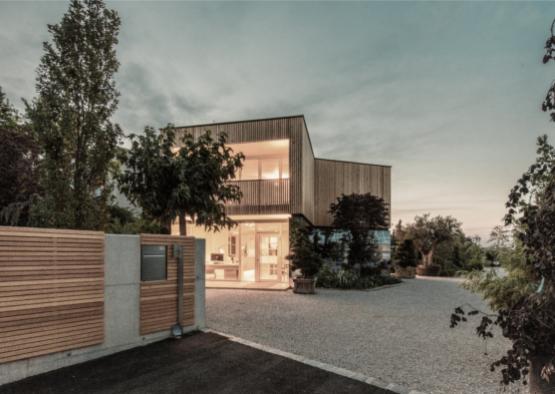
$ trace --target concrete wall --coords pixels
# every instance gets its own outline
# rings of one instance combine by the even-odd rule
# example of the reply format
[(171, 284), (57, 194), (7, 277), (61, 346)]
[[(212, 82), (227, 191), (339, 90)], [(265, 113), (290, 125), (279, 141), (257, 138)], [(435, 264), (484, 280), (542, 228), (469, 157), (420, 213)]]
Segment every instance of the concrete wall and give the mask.
[[(4, 364), (0, 364), (0, 385), (59, 368), (79, 363), (167, 338), (171, 335), (169, 330), (143, 336), (139, 335), (140, 311), (140, 235), (121, 235), (107, 234), (105, 238), (105, 299), (104, 320), (105, 340), (101, 345), (52, 354), (44, 356)], [(194, 326), (185, 327), (183, 331), (190, 331), (205, 327), (204, 298), (204, 240), (196, 240), (196, 255), (195, 312), (196, 320)]]

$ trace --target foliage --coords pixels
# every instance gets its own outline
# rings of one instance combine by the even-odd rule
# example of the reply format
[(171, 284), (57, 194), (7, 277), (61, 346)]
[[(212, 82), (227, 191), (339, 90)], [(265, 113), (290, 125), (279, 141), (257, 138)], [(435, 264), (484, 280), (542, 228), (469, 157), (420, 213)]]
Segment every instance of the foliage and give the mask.
[(26, 103), (28, 117), (40, 149), (40, 184), (44, 193), (31, 210), (32, 224), (41, 226), (102, 229), (106, 222), (108, 202), (111, 192), (108, 182), (110, 161), (114, 158), (121, 133), (119, 126), (112, 123), (110, 119), (118, 104), (118, 94), (114, 78), (119, 66), (116, 56), (115, 47), (118, 42), (120, 19), (116, 11), (107, 9), (102, 0), (72, 0), (60, 23), (48, 26), (52, 40), (43, 44), (44, 53), (37, 71), (36, 85), (38, 96), (30, 103)]
[(495, 269), (489, 269), (484, 272), (474, 271), (470, 272), (466, 277), (463, 287), (480, 294), (488, 301), (491, 308), (496, 311), (505, 308), (510, 308), (516, 304), (519, 300), (535, 291), (537, 285), (533, 278), (533, 274), (529, 266), (526, 265), (522, 247), (517, 241), (513, 246), (509, 247), (502, 252), (498, 257), (501, 266), (505, 271), (506, 275), (499, 275)]
[(115, 205), (111, 205), (109, 208), (110, 214), (110, 221), (107, 227), (106, 231), (110, 233), (119, 234), (131, 234), (148, 233), (155, 234), (164, 232), (164, 230), (156, 220), (150, 219), (143, 215), (137, 216), (132, 210)]
[(372, 231), (373, 230), (387, 227), (388, 219), (388, 212), (383, 200), (368, 193), (366, 194), (352, 194), (348, 195), (342, 194), (335, 202), (330, 205), (330, 212), (333, 217), (333, 223), (334, 227), (348, 231), (347, 244), (348, 242), (348, 268), (356, 271), (360, 274), (374, 274), (372, 267), (380, 258)]
[(505, 278), (497, 278), (491, 274), (471, 281), (468, 286), (484, 295), (498, 315), (492, 315), (476, 310), (467, 311), (461, 307), (457, 308), (451, 318), (451, 325), (455, 326), (466, 318), (466, 314), (482, 314), (481, 322), (477, 329), (477, 334), (484, 338), (493, 336), (492, 325), (500, 326), (504, 336), (510, 339), (513, 345), (507, 354), (492, 364), (492, 370), (501, 366), (502, 381), (505, 385), (523, 378), (524, 382), (529, 371), (531, 358), (538, 356), (547, 357), (547, 362), (542, 369), (542, 376), (548, 378), (552, 373), (555, 354), (555, 267), (555, 150), (543, 136), (538, 139), (537, 160), (523, 175), (511, 191), (507, 204), (508, 213), (505, 218), (506, 225), (513, 225), (516, 248), (509, 267), (509, 275)]
[(462, 235), (461, 223), (451, 216), (442, 217), (438, 216), (431, 218), (429, 213), (424, 215), (415, 217), (414, 223), (407, 225), (406, 230), (407, 236), (413, 239), (415, 245), (422, 257), (422, 265), (427, 266), (432, 264), (435, 250), (441, 243), (452, 240), (457, 236)]
[(317, 286), (324, 288), (349, 289), (367, 289), (390, 284), (400, 283), (401, 281), (393, 277), (381, 275), (367, 276), (362, 276), (352, 270), (341, 268), (337, 270), (333, 270), (328, 264), (324, 264), (318, 276)]
[(34, 195), (38, 192), (37, 175), (37, 164), (38, 148), (27, 127), (21, 123), (18, 113), (9, 102), (0, 86), (0, 138), (1, 142), (0, 147), (0, 194), (0, 224), (9, 225), (26, 225), (28, 221), (29, 207)]
[(326, 228), (320, 231), (314, 231), (313, 236), (313, 242), (315, 243), (316, 249), (319, 254), (324, 260), (335, 261), (342, 261), (344, 257), (344, 243), (341, 241), (336, 241), (334, 238), (335, 233), (334, 229), (330, 228)]
[[(158, 219), (168, 232), (171, 221), (180, 217), (180, 233), (185, 235), (185, 216), (188, 215), (196, 224), (203, 225), (210, 230), (217, 230), (222, 227), (230, 227), (235, 224), (225, 213), (225, 202), (239, 201), (242, 196), (239, 187), (226, 183), (235, 177), (236, 172), (241, 168), (244, 157), (241, 153), (235, 155), (231, 149), (225, 146), (227, 138), (223, 133), (215, 141), (208, 131), (195, 140), (192, 135), (186, 134), (178, 142), (174, 127), (170, 125), (158, 133), (151, 127), (145, 128), (144, 134), (139, 136), (131, 135), (132, 147), (120, 157), (125, 168), (118, 178), (120, 188), (131, 202), (141, 207), (147, 216)], [(179, 143), (180, 149), (174, 152)]]
[(397, 265), (404, 268), (409, 267), (416, 267), (418, 260), (417, 252), (414, 243), (411, 239), (404, 239), (396, 249), (393, 261)]
[(318, 275), (323, 263), (323, 260), (317, 250), (317, 246), (312, 237), (310, 228), (294, 221), (291, 228), (291, 254), (286, 257), (291, 263), (291, 271), (300, 270), (301, 275), (305, 278), (312, 278)]

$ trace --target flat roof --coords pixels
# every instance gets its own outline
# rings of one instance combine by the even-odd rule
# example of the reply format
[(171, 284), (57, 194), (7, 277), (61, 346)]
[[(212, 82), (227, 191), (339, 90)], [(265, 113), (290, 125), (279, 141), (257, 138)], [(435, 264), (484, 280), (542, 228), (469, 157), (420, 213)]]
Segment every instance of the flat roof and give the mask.
[[(309, 130), (306, 121), (304, 114), (298, 114), (296, 115), (280, 116), (276, 117), (258, 118), (242, 120), (219, 122), (206, 123), (200, 124), (196, 124), (184, 126), (175, 126), (176, 129), (211, 126), (219, 125), (232, 124), (266, 121), (277, 120), (281, 119), (302, 118), (307, 132), (308, 139), (313, 156), (314, 156), (314, 152)], [(393, 166), (388, 165), (369, 163), (344, 160), (331, 159), (315, 157), (315, 160), (323, 160), (337, 162), (348, 163), (360, 165), (368, 165), (384, 167), (390, 168)]]
[(282, 119), (297, 118), (303, 118), (304, 123), (306, 128), (306, 122), (305, 118), (303, 114), (298, 115), (280, 116), (276, 117), (258, 118), (242, 120), (231, 121), (219, 122), (206, 123), (202, 124), (197, 124), (182, 126), (175, 126), (176, 129), (182, 128), (201, 127), (205, 126), (218, 125), (229, 124), (246, 123), (251, 122), (266, 121)]
[(315, 157), (315, 160), (329, 161), (334, 162), (344, 163), (360, 165), (370, 165), (374, 166), (390, 168), (392, 167), (391, 165), (377, 164), (373, 163), (361, 162), (346, 160), (331, 159)]

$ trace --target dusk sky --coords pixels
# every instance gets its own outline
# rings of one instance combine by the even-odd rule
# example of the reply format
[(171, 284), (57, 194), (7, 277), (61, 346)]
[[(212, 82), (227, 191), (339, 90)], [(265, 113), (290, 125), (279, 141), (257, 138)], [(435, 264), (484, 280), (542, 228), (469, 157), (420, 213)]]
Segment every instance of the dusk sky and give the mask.
[[(555, 126), (539, 108), (550, 82), (555, 78), (555, 67), (541, 64), (544, 43), (555, 12), (555, 3), (376, 3), (250, 3), (108, 2), (121, 14), (122, 22), (118, 55), (121, 65), (117, 80), (121, 96), (115, 119), (127, 133), (141, 131), (145, 125), (162, 126), (169, 122), (182, 125), (298, 114), (305, 114), (316, 156), (392, 165), (393, 220), (411, 221), (416, 214), (453, 215), (463, 222), (466, 234), (486, 237), (492, 227), (501, 223), (506, 196), (516, 180), (535, 158), (535, 137), (545, 133), (555, 140)], [(33, 98), (35, 73), (42, 51), (42, 41), (49, 39), (46, 23), (57, 23), (67, 8), (66, 2), (0, 2), (0, 84), (16, 107), (23, 108), (20, 98)]]

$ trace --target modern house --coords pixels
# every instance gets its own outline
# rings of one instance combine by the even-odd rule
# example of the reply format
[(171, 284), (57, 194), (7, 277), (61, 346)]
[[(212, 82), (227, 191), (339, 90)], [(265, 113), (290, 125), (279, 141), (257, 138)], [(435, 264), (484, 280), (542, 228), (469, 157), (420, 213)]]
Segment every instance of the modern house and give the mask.
[[(177, 133), (192, 133), (196, 138), (209, 129), (215, 134), (227, 132), (229, 145), (235, 152), (242, 152), (246, 158), (239, 176), (233, 182), (239, 186), (243, 194), (241, 202), (227, 205), (227, 212), (238, 224), (234, 229), (208, 233), (201, 227), (187, 223), (187, 234), (206, 239), (206, 287), (285, 288), (289, 287), (289, 265), (286, 257), (289, 252), (289, 237), (292, 218), (298, 218), (313, 226), (322, 228), (331, 226), (332, 219), (328, 212), (332, 202), (343, 193), (371, 193), (384, 199), (391, 206), (391, 166), (315, 158), (304, 115), (177, 127)], [(177, 234), (179, 230), (176, 224), (171, 232)]]

